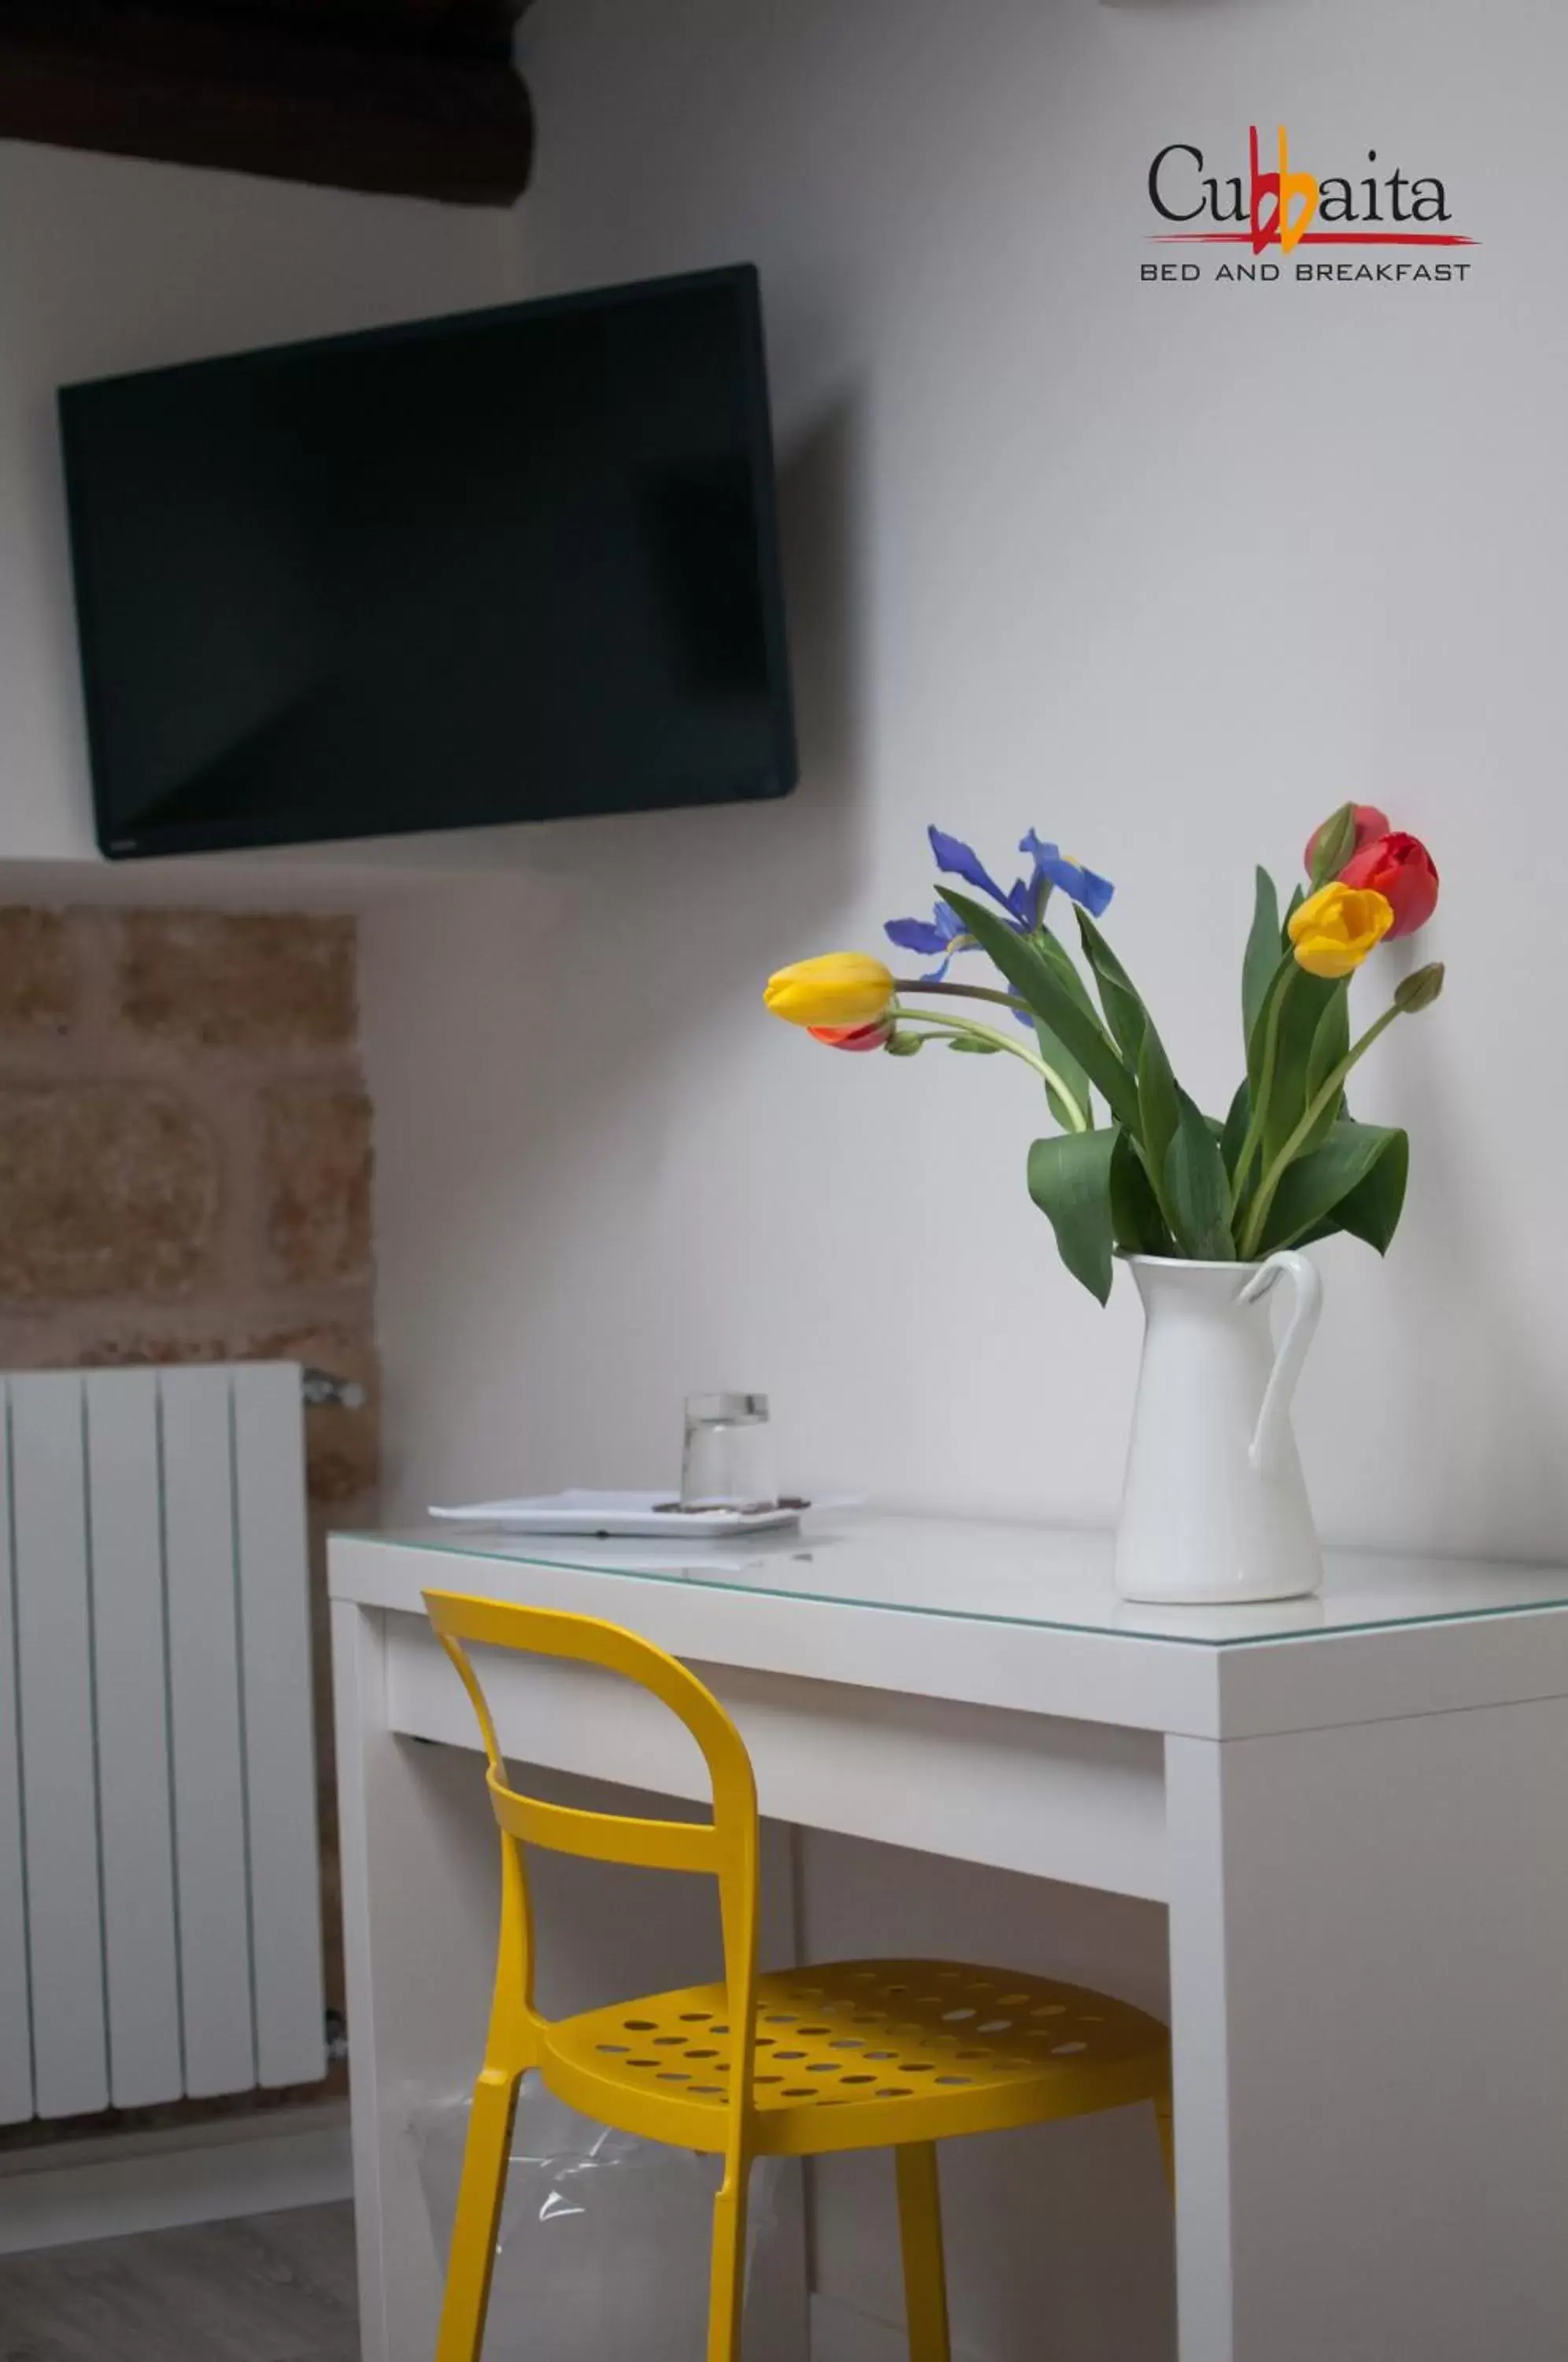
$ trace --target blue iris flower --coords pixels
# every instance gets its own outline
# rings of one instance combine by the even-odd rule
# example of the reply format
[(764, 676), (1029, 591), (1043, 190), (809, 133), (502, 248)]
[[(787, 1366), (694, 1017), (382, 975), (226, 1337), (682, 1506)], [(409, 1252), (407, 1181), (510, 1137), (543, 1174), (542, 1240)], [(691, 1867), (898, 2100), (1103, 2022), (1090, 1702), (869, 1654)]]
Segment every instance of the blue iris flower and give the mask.
[(1032, 829), (1021, 839), (1019, 850), (1030, 855), (1035, 866), (1035, 880), (1045, 879), (1087, 909), (1092, 917), (1099, 919), (1109, 906), (1115, 889), (1111, 882), (1080, 864), (1063, 855), (1055, 844), (1043, 842)]
[[(994, 880), (970, 845), (932, 825), (928, 833), (936, 865), (944, 874), (955, 876), (1000, 906), (1013, 933), (1028, 936), (1041, 925), (1051, 888), (1057, 887), (1098, 918), (1109, 905), (1114, 890), (1110, 881), (1062, 855), (1056, 844), (1043, 843), (1032, 829), (1019, 847), (1032, 857), (1032, 874), (1004, 889)], [(939, 965), (920, 979), (928, 983), (944, 981), (955, 954), (977, 947), (954, 911), (939, 898), (930, 921), (911, 917), (888, 922), (885, 932), (894, 945), (937, 960)]]
[(893, 944), (922, 955), (938, 957), (939, 966), (921, 980), (934, 983), (944, 979), (955, 950), (966, 947), (972, 940), (965, 935), (958, 918), (944, 901), (936, 901), (931, 922), (911, 918), (887, 922), (885, 933)]
[(1025, 932), (1036, 923), (1032, 879), (1018, 879), (1007, 892), (998, 886), (972, 849), (963, 842), (932, 826), (927, 833), (939, 870), (957, 877), (998, 903), (1009, 915), (1016, 932)]
[[(955, 876), (999, 905), (1015, 933), (1025, 933), (1037, 922), (1031, 880), (1020, 879), (1006, 892), (996, 883), (970, 846), (933, 826), (927, 831), (937, 866), (943, 873)], [(939, 898), (931, 921), (911, 918), (888, 922), (885, 932), (891, 942), (901, 948), (938, 959), (939, 966), (921, 978), (923, 982), (943, 982), (955, 953), (975, 947), (955, 912)]]

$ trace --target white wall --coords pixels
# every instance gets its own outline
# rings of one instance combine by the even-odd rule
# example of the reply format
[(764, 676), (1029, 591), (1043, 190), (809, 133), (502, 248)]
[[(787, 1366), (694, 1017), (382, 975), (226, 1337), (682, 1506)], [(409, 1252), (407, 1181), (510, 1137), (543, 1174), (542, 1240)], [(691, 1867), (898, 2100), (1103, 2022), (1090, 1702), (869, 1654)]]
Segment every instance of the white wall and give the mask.
[[(1322, 1251), (1331, 1306), (1303, 1395), (1303, 1440), (1324, 1525), (1332, 1534), (1549, 1553), (1568, 1548), (1568, 1338), (1559, 1066), (1562, 563), (1567, 492), (1558, 418), (1568, 334), (1547, 236), (1566, 28), (1540, 0), (1257, 0), (1247, 7), (1177, 0), (541, 0), (524, 46), (542, 123), (539, 183), (517, 216), (530, 285), (553, 287), (755, 256), (768, 304), (807, 778), (788, 805), (517, 834), (504, 851), (527, 872), (372, 928), (370, 1017), (381, 1098), (382, 1312), (406, 1496), (669, 1475), (684, 1389), (725, 1383), (771, 1387), (792, 1478), (901, 1500), (1103, 1518), (1114, 1505), (1138, 1341), (1130, 1290), (1104, 1314), (1064, 1276), (1021, 1176), (1039, 1111), (1024, 1073), (929, 1054), (916, 1065), (833, 1057), (764, 1017), (757, 995), (769, 967), (798, 954), (879, 942), (878, 922), (928, 899), (927, 820), (972, 834), (999, 867), (1032, 822), (1120, 878), (1112, 929), (1193, 1088), (1222, 1107), (1238, 1071), (1236, 983), (1254, 857), (1288, 875), (1308, 825), (1345, 794), (1380, 800), (1431, 841), (1448, 880), (1432, 946), (1451, 960), (1450, 995), (1366, 1068), (1358, 1104), (1413, 1131), (1412, 1201), (1389, 1264), (1349, 1245)], [(1467, 286), (1166, 288), (1142, 284), (1150, 156), (1178, 138), (1242, 170), (1247, 123), (1283, 113), (1299, 161), (1348, 171), (1367, 150), (1447, 179), (1460, 226), (1482, 238)]]
[[(515, 231), (509, 215), (282, 185), (256, 179), (0, 142), (0, 861), (95, 861), (54, 411), (54, 389), (74, 380), (506, 299), (518, 275)], [(7, 891), (26, 891), (25, 878), (8, 877)]]

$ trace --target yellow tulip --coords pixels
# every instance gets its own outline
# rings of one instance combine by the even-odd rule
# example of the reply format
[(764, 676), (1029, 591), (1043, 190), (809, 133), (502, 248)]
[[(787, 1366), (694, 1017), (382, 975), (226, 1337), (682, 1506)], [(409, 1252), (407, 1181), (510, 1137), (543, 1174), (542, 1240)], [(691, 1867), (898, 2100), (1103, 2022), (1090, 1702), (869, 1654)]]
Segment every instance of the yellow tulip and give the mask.
[(828, 955), (796, 963), (772, 976), (764, 996), (768, 1010), (785, 1021), (802, 1027), (853, 1028), (872, 1023), (882, 1016), (894, 998), (895, 980), (885, 964), (868, 955), (846, 953)]
[(1337, 881), (1326, 885), (1302, 903), (1288, 922), (1288, 933), (1298, 966), (1321, 978), (1337, 978), (1353, 973), (1393, 925), (1395, 915), (1390, 900), (1375, 889), (1353, 888)]

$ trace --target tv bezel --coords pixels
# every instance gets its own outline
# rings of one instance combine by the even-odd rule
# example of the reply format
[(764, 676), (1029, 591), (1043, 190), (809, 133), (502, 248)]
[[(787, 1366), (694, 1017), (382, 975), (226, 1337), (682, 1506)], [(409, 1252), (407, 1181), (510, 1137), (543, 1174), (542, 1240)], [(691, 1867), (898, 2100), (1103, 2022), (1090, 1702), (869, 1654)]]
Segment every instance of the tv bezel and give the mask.
[[(61, 387), (57, 402), (95, 833), (100, 854), (113, 861), (326, 843), (371, 844), (388, 839), (492, 828), (603, 823), (664, 810), (715, 808), (784, 798), (798, 785), (799, 762), (779, 539), (773, 438), (759, 275), (748, 262), (588, 289), (410, 322), (259, 348), (146, 370), (120, 372)], [(479, 797), (458, 818), (403, 820), (371, 831), (345, 830), (340, 818), (292, 813), (276, 822), (151, 823), (129, 830), (112, 818), (113, 751), (95, 679), (97, 645), (101, 637), (87, 554), (87, 518), (76, 456), (81, 433), (76, 399), (117, 384), (185, 379), (342, 350), (455, 338), (511, 320), (635, 304), (719, 286), (732, 287), (740, 302), (745, 370), (744, 395), (756, 524), (759, 590), (767, 659), (771, 760), (755, 773), (740, 773), (723, 796), (668, 794), (654, 801), (595, 811), (519, 813), (513, 800)]]

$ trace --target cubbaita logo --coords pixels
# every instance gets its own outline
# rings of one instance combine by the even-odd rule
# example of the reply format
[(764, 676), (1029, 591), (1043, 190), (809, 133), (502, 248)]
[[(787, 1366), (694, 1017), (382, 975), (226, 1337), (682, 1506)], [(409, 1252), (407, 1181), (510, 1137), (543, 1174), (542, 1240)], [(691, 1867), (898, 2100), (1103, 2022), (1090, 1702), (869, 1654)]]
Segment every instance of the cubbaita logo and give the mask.
[[(1161, 245), (1244, 246), (1258, 259), (1275, 251), (1290, 257), (1302, 247), (1451, 249), (1474, 247), (1474, 239), (1453, 229), (1446, 184), (1437, 176), (1410, 177), (1403, 170), (1381, 168), (1376, 149), (1367, 151), (1368, 171), (1353, 176), (1317, 176), (1294, 165), (1287, 128), (1279, 126), (1276, 149), (1266, 156), (1256, 126), (1249, 130), (1248, 173), (1223, 177), (1209, 170), (1203, 149), (1189, 142), (1170, 142), (1154, 159), (1147, 177), (1150, 200), (1158, 216), (1176, 226), (1150, 234)], [(1381, 265), (1297, 262), (1297, 278), (1463, 279), (1470, 266), (1463, 263)], [(1278, 265), (1223, 266), (1216, 276), (1277, 279)], [(1144, 266), (1144, 277), (1177, 277), (1177, 266)], [(1194, 265), (1178, 270), (1183, 279), (1201, 275)]]

